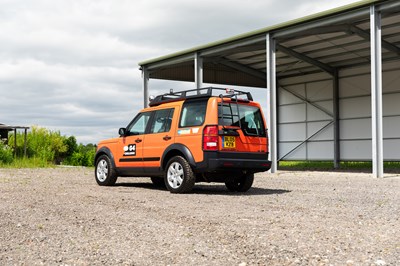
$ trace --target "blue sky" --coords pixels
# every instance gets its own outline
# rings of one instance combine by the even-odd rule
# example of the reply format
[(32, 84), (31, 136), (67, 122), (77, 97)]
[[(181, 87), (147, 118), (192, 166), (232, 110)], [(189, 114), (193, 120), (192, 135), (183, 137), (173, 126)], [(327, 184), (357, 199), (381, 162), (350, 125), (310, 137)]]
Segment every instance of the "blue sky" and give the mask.
[[(171, 0), (167, 1), (153, 0), (0, 0), (0, 122), (9, 125), (38, 126), (60, 131), (62, 135), (74, 135), (80, 143), (96, 143), (102, 139), (117, 136), (118, 128), (125, 126), (142, 107), (142, 85), (138, 62), (279, 23), (354, 2), (343, 0), (332, 1), (328, 0), (283, 0), (279, 1), (261, 0), (246, 1), (240, 0), (204, 1)], [(187, 84), (150, 80), (150, 93), (167, 92), (172, 86), (192, 88), (193, 84)]]

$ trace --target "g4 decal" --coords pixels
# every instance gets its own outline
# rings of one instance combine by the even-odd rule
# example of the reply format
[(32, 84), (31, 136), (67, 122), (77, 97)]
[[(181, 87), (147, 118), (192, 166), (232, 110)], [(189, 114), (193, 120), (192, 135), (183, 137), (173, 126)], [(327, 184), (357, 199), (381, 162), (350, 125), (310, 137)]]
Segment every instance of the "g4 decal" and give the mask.
[(130, 144), (126, 146), (124, 146), (124, 152), (123, 156), (136, 156), (136, 144)]

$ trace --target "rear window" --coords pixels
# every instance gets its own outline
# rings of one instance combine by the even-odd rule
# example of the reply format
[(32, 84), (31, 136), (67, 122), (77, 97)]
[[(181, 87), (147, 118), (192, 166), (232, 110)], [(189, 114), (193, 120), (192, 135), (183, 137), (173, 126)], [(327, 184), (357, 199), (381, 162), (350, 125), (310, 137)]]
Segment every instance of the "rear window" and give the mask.
[(218, 109), (219, 115), (219, 125), (240, 127), (245, 135), (250, 136), (266, 136), (265, 125), (259, 108), (254, 106), (232, 103), (224, 103), (222, 107), (220, 104)]
[(207, 101), (191, 101), (189, 102), (185, 102), (183, 105), (183, 109), (182, 109), (179, 127), (185, 127), (198, 126), (202, 125), (205, 119)]

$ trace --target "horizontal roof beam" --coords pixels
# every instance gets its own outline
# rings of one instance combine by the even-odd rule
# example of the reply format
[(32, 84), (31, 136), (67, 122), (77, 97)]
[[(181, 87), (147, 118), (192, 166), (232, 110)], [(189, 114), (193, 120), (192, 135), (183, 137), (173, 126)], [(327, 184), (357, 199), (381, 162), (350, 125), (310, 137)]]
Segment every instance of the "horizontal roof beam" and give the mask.
[(331, 74), (335, 73), (336, 69), (332, 67), (319, 61), (305, 55), (297, 52), (289, 48), (283, 46), (279, 44), (276, 45), (277, 50), (278, 50), (291, 56), (315, 66), (330, 74)]
[(236, 41), (232, 43), (228, 44), (225, 44), (210, 48), (205, 49), (201, 51), (200, 52), (200, 56), (208, 56), (212, 55), (219, 54), (225, 51), (234, 49), (245, 46), (252, 45), (259, 42), (264, 42), (266, 37), (264, 35), (260, 36), (259, 36), (248, 39)]
[[(218, 53), (217, 57), (223, 57), (228, 56), (234, 54), (250, 52), (263, 52), (265, 55), (265, 48), (266, 50), (265, 43), (257, 44), (259, 43), (255, 44), (243, 46), (238, 47)], [(204, 57), (204, 54), (203, 55)]]
[[(362, 18), (369, 19), (370, 12), (369, 5), (349, 12), (336, 15), (330, 17), (322, 18), (297, 25), (294, 25), (288, 28), (279, 29), (272, 33), (274, 38), (279, 39), (290, 37), (294, 35), (307, 32), (315, 28), (328, 26), (334, 24), (347, 23), (352, 20), (356, 20)], [(381, 12), (385, 12), (392, 13), (400, 11), (400, 1), (388, 1), (390, 2), (376, 4), (377, 11)]]
[(195, 55), (194, 53), (190, 54), (187, 54), (182, 56), (176, 57), (171, 58), (167, 59), (157, 62), (152, 63), (145, 65), (146, 69), (151, 72), (154, 69), (159, 69), (163, 67), (169, 67), (172, 65), (188, 62), (192, 63), (194, 61)]
[[(369, 41), (371, 37), (370, 33), (366, 31), (355, 26), (351, 26), (350, 29), (351, 31), (364, 39)], [(399, 55), (400, 55), (400, 48), (382, 39), (381, 42), (382, 47), (387, 50), (395, 53)]]
[(349, 13), (337, 15), (332, 17), (321, 19), (303, 24), (302, 24), (285, 29), (279, 30), (273, 33), (273, 37), (278, 39), (290, 37), (294, 35), (302, 33), (307, 32), (311, 29), (315, 28), (328, 26), (334, 24), (348, 22), (349, 20), (356, 19), (363, 17), (369, 18), (369, 12), (370, 12), (369, 8), (363, 8)]
[(314, 35), (323, 34), (328, 34), (333, 33), (344, 32), (350, 34), (349, 25), (345, 24), (340, 24), (342, 25), (333, 25), (317, 27), (308, 29), (306, 32), (298, 32), (294, 33), (289, 36), (286, 36), (286, 38), (279, 38), (280, 41), (285, 41), (296, 38)]
[(21, 129), (28, 129), (31, 127), (23, 126), (14, 126), (4, 125), (0, 125), (0, 130), (2, 129), (6, 130)]
[(242, 72), (252, 76), (258, 78), (262, 80), (266, 80), (266, 73), (261, 71), (259, 71), (241, 64), (225, 59), (227, 60), (224, 60), (220, 61), (221, 64), (231, 68)]
[(393, 2), (383, 3), (381, 4), (376, 6), (376, 10), (379, 12), (383, 12), (392, 13), (399, 12), (400, 10), (400, 2), (398, 1), (391, 1)]

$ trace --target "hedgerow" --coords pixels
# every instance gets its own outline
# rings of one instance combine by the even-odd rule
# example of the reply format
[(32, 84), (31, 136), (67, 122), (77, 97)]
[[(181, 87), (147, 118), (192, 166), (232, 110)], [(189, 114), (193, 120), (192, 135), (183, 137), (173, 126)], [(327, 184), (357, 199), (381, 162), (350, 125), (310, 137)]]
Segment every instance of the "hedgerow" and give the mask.
[[(94, 166), (94, 157), (96, 150), (96, 146), (92, 144), (85, 145), (81, 144), (78, 145), (75, 136), (64, 136), (58, 131), (52, 131), (43, 127), (32, 126), (26, 137), (26, 152), (24, 146), (24, 133), (17, 133), (17, 137), (16, 148), (14, 145), (15, 135), (11, 134), (8, 141), (8, 145), (0, 144), (0, 162), (3, 164), (11, 163), (16, 159), (26, 160), (32, 159), (42, 165), (53, 164), (57, 165), (61, 164), (65, 165), (82, 166)], [(14, 148), (16, 152), (16, 158), (13, 157)]]

